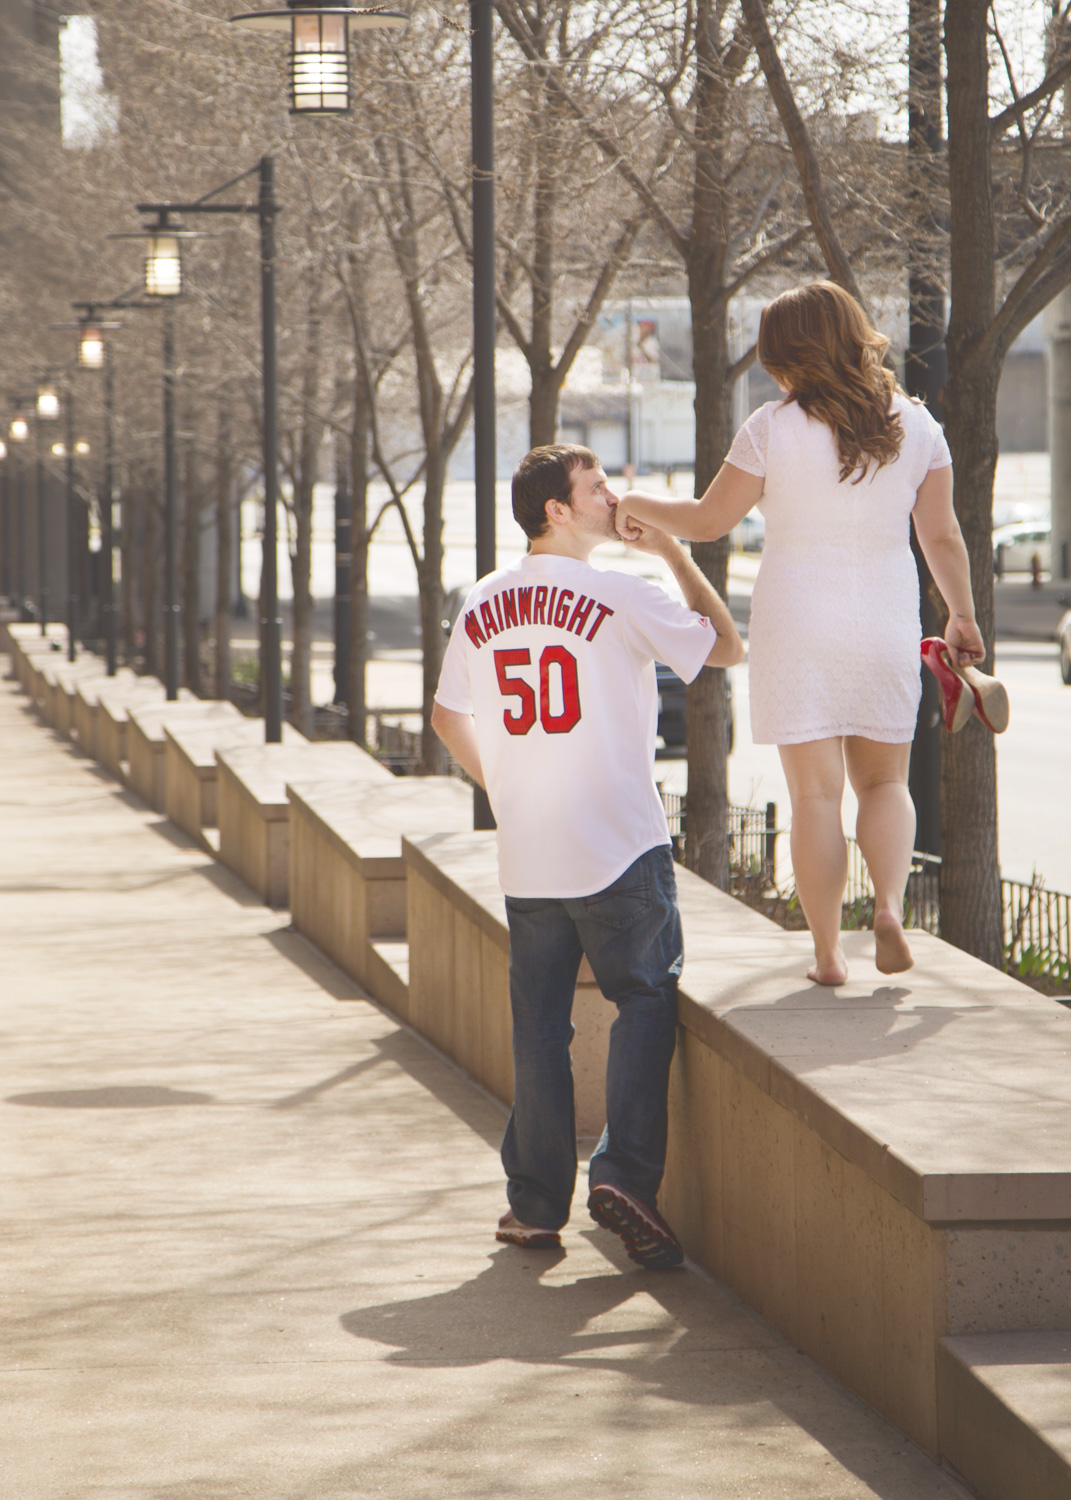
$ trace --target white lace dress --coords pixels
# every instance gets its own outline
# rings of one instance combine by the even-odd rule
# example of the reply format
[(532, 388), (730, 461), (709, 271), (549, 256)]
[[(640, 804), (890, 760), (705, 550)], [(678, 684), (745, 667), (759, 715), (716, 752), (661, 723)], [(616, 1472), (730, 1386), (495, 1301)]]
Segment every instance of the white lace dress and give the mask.
[(839, 481), (839, 460), (832, 431), (789, 400), (768, 403), (754, 412), (735, 437), (726, 461), (766, 481), (758, 507), (766, 522), (764, 548), (752, 600), (749, 634), (749, 672), (752, 731), (755, 743), (790, 744), (853, 734), (884, 742), (904, 744), (913, 738), (920, 692), (920, 625), (917, 569), (910, 548), (910, 517), (918, 489), (929, 470), (952, 463), (942, 430), (924, 406), (899, 396), (893, 400), (905, 433), (897, 461), (870, 469), (860, 484)]

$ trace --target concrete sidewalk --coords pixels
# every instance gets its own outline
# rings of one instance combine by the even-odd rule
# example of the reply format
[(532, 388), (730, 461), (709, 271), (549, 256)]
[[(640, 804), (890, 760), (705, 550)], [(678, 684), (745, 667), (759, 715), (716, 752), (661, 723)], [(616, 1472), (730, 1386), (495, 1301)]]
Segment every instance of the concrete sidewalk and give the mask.
[(692, 1272), (644, 1274), (578, 1209), (561, 1257), (496, 1246), (491, 1231), (504, 1202), (497, 1149), (503, 1114), (456, 1071), (376, 1008), (240, 883), (41, 726), (14, 684), (0, 682), (0, 1023), (6, 1046), (0, 1234), (0, 1491), (6, 1500), (311, 1500), (374, 1496), (435, 1500), (517, 1497), (650, 1500), (950, 1500), (964, 1492), (908, 1443), (828, 1379), (718, 1285)]

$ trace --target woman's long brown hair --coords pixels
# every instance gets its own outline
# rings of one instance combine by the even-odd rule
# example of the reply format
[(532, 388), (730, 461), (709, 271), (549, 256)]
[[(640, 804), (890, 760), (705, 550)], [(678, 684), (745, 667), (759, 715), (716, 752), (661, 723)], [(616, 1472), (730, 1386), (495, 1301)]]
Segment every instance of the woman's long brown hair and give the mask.
[(871, 460), (879, 467), (896, 460), (904, 434), (899, 415), (892, 410), (892, 398), (899, 388), (894, 374), (882, 365), (890, 341), (874, 329), (858, 301), (834, 282), (818, 281), (777, 296), (762, 312), (757, 349), (759, 361), (804, 412), (825, 423), (833, 431), (841, 464), (839, 477), (842, 482), (854, 475), (853, 484), (863, 479)]

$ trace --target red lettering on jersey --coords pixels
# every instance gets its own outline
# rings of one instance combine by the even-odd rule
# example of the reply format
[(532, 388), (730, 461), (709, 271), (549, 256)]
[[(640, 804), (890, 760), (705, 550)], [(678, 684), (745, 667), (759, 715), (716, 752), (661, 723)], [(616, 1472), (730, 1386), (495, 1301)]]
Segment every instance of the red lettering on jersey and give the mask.
[(532, 586), (518, 588), (517, 593), (519, 604), (519, 624), (532, 624)]
[(699, 622), (703, 627), (707, 627), (710, 623), (708, 618), (703, 616), (699, 616)]
[(581, 635), (594, 606), (595, 600), (581, 594), (574, 608), (566, 628), (576, 634)]
[(534, 605), (532, 619), (533, 624), (545, 624), (544, 614), (548, 589), (544, 586), (537, 586), (535, 590)]
[(500, 600), (500, 597), (497, 593), (494, 597), (494, 604), (500, 630), (504, 629), (502, 612)]
[(546, 615), (546, 623), (548, 626), (554, 624), (555, 603), (558, 590), (556, 586), (551, 589), (548, 601)]
[(501, 596), (505, 627), (518, 625), (518, 617), (515, 591), (511, 589), (503, 592)]
[(569, 606), (574, 596), (572, 590), (563, 589), (560, 594), (554, 617), (554, 625), (565, 628), (569, 615)]
[(603, 619), (614, 614), (614, 610), (600, 603), (596, 603), (596, 607), (599, 613), (588, 634), (585, 639), (590, 642), (594, 639), (603, 621)]
[(477, 649), (485, 643), (486, 637), (480, 627), (474, 611), (468, 611), (464, 618), (464, 627), (467, 635)]
[(499, 633), (499, 627), (496, 625), (493, 613), (489, 602), (484, 600), (480, 607), (480, 616), (488, 638), (493, 635)]

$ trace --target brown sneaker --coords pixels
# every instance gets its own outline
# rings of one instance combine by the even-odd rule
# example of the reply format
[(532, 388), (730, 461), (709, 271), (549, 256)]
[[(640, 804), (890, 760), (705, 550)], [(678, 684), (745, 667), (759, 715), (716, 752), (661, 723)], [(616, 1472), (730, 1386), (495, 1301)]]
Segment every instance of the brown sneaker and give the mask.
[(592, 1217), (598, 1224), (621, 1237), (629, 1257), (646, 1269), (669, 1269), (681, 1266), (684, 1258), (683, 1248), (674, 1233), (656, 1210), (622, 1188), (609, 1184), (599, 1184), (590, 1191), (588, 1207)]
[(510, 1210), (499, 1221), (495, 1237), (497, 1241), (514, 1244), (533, 1249), (556, 1249), (561, 1247), (560, 1232), (523, 1225)]

